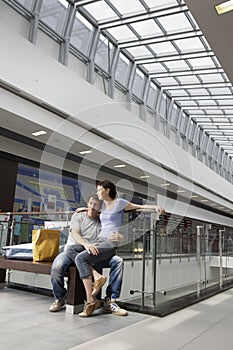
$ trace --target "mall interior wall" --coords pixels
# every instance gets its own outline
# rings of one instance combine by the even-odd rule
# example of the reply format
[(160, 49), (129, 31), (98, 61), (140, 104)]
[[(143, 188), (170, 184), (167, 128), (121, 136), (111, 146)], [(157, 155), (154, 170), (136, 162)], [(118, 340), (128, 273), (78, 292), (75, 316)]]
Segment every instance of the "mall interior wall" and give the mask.
[[(16, 24), (11, 25), (13, 19), (4, 16), (4, 10), (1, 14), (0, 33), (1, 46), (0, 67), (0, 78), (2, 83), (17, 90), (17, 95), (2, 88), (0, 92), (0, 103), (2, 112), (13, 114), (18, 121), (33, 120), (40, 125), (61, 134), (67, 142), (68, 146), (77, 140), (104, 153), (106, 157), (122, 159), (127, 163), (135, 165), (150, 173), (160, 176), (165, 180), (171, 179), (188, 190), (198, 190), (204, 193), (210, 198), (214, 195), (220, 205), (232, 200), (231, 193), (232, 185), (204, 165), (170, 140), (139, 118), (132, 112), (126, 109), (123, 103), (111, 99), (84, 79), (84, 67), (78, 62), (74, 73), (74, 59), (70, 61), (73, 69), (64, 66), (57, 61), (57, 45), (55, 41), (51, 47), (51, 40), (44, 34), (39, 34), (37, 46), (32, 44), (26, 38), (25, 22), (20, 26), (16, 18), (17, 30), (14, 28)], [(2, 136), (3, 151), (16, 153), (20, 156), (29, 157), (56, 167), (64, 167), (64, 160), (58, 156), (37, 150), (22, 144), (18, 146)], [(66, 165), (73, 172), (76, 168), (75, 163), (66, 161)], [(91, 132), (92, 128), (98, 131), (98, 135)], [(54, 145), (51, 137), (49, 146)], [(62, 119), (61, 114), (68, 117)], [(221, 191), (221, 198), (217, 193)], [(64, 150), (64, 145), (59, 146)], [(18, 32), (19, 26), (22, 32)], [(90, 178), (93, 173), (89, 172)]]

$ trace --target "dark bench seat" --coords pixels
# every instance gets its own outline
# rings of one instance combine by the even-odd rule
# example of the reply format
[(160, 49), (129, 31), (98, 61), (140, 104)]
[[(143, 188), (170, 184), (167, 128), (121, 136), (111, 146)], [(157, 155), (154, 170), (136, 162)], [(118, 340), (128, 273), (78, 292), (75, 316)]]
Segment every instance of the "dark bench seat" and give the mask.
[[(51, 262), (36, 262), (25, 260), (14, 260), (3, 258), (5, 257), (0, 257), (0, 286), (4, 287), (6, 280), (6, 270), (8, 269), (26, 272), (41, 274), (50, 275), (50, 272), (52, 264)], [(68, 279), (67, 294), (67, 304), (66, 308), (67, 312), (72, 313), (76, 313), (80, 311), (81, 307), (85, 298), (85, 293), (84, 289), (83, 284), (79, 277), (79, 274), (75, 266), (71, 266), (67, 272)]]

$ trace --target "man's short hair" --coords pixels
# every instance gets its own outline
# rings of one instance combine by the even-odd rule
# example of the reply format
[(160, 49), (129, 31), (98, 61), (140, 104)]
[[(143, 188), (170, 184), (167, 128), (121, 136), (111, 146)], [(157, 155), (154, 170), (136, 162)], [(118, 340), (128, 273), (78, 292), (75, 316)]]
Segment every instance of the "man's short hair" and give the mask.
[(90, 195), (87, 200), (87, 204), (91, 199), (98, 201), (99, 203), (100, 201), (97, 195), (95, 194), (91, 195)]

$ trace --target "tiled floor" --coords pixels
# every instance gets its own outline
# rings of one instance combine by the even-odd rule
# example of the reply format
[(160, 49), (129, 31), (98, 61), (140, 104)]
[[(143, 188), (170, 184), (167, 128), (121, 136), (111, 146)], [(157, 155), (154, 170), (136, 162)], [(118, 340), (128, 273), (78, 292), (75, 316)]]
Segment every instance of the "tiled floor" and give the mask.
[(231, 349), (233, 342), (233, 289), (224, 292), (213, 297), (163, 318), (130, 312), (127, 317), (119, 317), (112, 315), (105, 315), (98, 311), (91, 318), (83, 319), (76, 315), (68, 314), (64, 311), (57, 313), (51, 313), (47, 310), (53, 298), (17, 290), (5, 289), (0, 291), (0, 345), (3, 350), (25, 350), (29, 349), (38, 350), (48, 349), (65, 350), (88, 350), (92, 349), (99, 350), (141, 350), (145, 349), (168, 350), (189, 350), (204, 349), (219, 350), (223, 348)]

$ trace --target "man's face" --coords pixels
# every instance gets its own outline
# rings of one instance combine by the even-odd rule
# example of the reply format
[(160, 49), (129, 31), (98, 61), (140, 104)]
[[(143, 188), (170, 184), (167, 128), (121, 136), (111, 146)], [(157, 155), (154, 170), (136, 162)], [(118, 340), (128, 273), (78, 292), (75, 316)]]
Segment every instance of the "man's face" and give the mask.
[(96, 216), (99, 214), (100, 208), (100, 201), (96, 200), (91, 197), (87, 204), (88, 212), (87, 210), (87, 215), (92, 218), (98, 217)]

